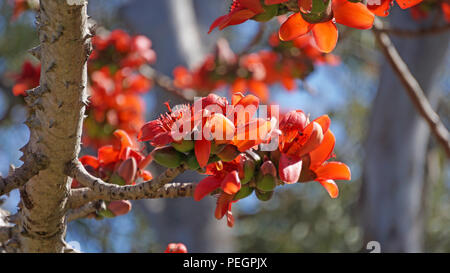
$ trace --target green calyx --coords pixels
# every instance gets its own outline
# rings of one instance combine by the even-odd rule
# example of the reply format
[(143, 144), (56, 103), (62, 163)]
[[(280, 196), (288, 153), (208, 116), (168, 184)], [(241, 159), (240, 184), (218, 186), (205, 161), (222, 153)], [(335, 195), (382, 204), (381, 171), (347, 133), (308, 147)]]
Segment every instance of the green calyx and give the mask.
[(256, 188), (261, 191), (268, 192), (273, 191), (276, 186), (276, 182), (274, 177), (271, 175), (267, 174), (260, 177), (259, 178), (256, 183)]
[(180, 142), (173, 142), (171, 145), (178, 151), (184, 153), (186, 153), (194, 149), (194, 141), (190, 140), (183, 140)]
[(273, 17), (278, 15), (279, 5), (271, 5), (265, 6), (265, 5), (263, 6), (264, 12), (259, 14), (258, 14), (251, 18), (254, 20), (260, 22), (266, 22), (273, 18)]
[(258, 199), (262, 201), (267, 201), (271, 199), (273, 195), (274, 192), (273, 191), (267, 192), (262, 192), (258, 190), (256, 190), (255, 193)]
[(235, 194), (234, 199), (235, 200), (239, 200), (249, 196), (253, 192), (254, 188), (251, 188), (251, 187), (247, 185), (248, 186), (242, 186), (240, 190)]
[(326, 22), (332, 19), (333, 18), (333, 14), (331, 6), (331, 0), (312, 0), (312, 7), (310, 12), (300, 12), (304, 20), (312, 24)]
[(174, 147), (169, 146), (165, 146), (167, 147), (158, 148), (152, 151), (152, 155), (155, 161), (160, 165), (169, 168), (175, 168), (181, 165), (182, 164), (185, 157), (186, 156), (182, 153), (177, 151)]

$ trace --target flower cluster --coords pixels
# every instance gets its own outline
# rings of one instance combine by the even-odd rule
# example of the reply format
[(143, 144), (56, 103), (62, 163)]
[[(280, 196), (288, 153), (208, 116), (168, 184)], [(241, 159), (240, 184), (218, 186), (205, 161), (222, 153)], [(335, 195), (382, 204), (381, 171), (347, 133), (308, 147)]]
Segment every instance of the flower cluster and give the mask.
[(200, 181), (195, 190), (194, 199), (198, 201), (208, 194), (218, 191), (219, 192), (215, 214), (216, 218), (221, 219), (226, 213), (228, 226), (233, 227), (234, 221), (231, 211), (231, 204), (254, 193), (261, 202), (270, 200), (277, 185), (300, 183), (311, 181), (317, 181), (323, 186), (332, 198), (336, 198), (338, 194), (338, 188), (334, 180), (351, 180), (351, 175), (349, 167), (343, 163), (334, 161), (328, 161), (332, 156), (335, 143), (335, 137), (329, 128), (330, 122), (328, 116), (322, 116), (311, 122), (301, 110), (288, 112), (281, 120), (279, 128), (281, 132), (277, 150), (269, 152), (248, 150), (240, 154), (231, 162), (219, 164), (211, 164), (207, 166), (207, 174), (211, 175)]
[(93, 50), (88, 63), (88, 69), (90, 84), (90, 106), (88, 110), (88, 117), (85, 123), (85, 132), (83, 142), (94, 147), (98, 147), (110, 142), (111, 134), (115, 129), (125, 130), (130, 136), (135, 137), (144, 122), (145, 104), (141, 95), (151, 89), (151, 81), (138, 71), (142, 65), (154, 63), (157, 55), (151, 48), (151, 41), (143, 35), (131, 36), (121, 30), (115, 30), (109, 33), (102, 33), (92, 38)]
[(221, 40), (217, 43), (216, 52), (206, 57), (202, 65), (192, 71), (182, 66), (175, 68), (174, 73), (174, 83), (178, 88), (187, 89), (193, 89), (203, 94), (208, 94), (222, 87), (229, 85), (231, 90), (239, 92), (243, 92), (247, 90), (259, 97), (263, 102), (267, 102), (270, 96), (268, 85), (279, 83), (286, 89), (290, 91), (297, 89), (296, 79), (305, 79), (314, 69), (315, 65), (325, 64), (334, 65), (339, 62), (338, 58), (331, 54), (322, 53), (313, 46), (312, 36), (305, 36), (297, 38), (292, 41), (280, 41), (277, 34), (273, 33), (269, 39), (270, 50), (262, 50), (251, 54), (239, 55), (235, 54), (229, 47), (225, 40)]
[[(150, 89), (152, 85), (151, 80), (144, 76), (139, 69), (142, 65), (150, 64), (156, 61), (156, 54), (151, 48), (151, 41), (143, 35), (131, 36), (121, 30), (115, 30), (109, 33), (103, 33), (92, 38), (93, 51), (88, 62), (88, 75), (89, 81), (88, 92), (90, 96), (90, 102), (87, 112), (88, 116), (84, 124), (83, 144), (97, 148), (110, 143), (112, 139), (112, 133), (117, 129), (121, 129), (127, 132), (134, 139), (144, 123), (145, 107), (142, 95)], [(34, 65), (28, 61), (23, 64), (21, 73), (14, 76), (16, 82), (13, 88), (14, 95), (26, 95), (25, 91), (39, 85), (40, 71), (40, 65)]]
[(410, 9), (411, 14), (414, 19), (419, 20), (427, 18), (430, 12), (431, 11), (435, 9), (441, 9), (443, 15), (444, 15), (445, 22), (450, 23), (450, 2), (444, 0), (440, 1), (424, 1)]
[[(232, 102), (229, 106), (226, 99), (213, 94), (199, 100), (192, 107), (185, 105), (167, 113), (159, 118), (144, 125), (139, 135), (140, 141), (150, 141), (153, 146), (158, 147), (152, 153), (152, 157), (158, 164), (172, 168), (185, 164), (190, 169), (209, 175), (199, 182), (195, 189), (194, 199), (198, 201), (209, 194), (215, 193), (218, 199), (214, 217), (221, 219), (226, 215), (228, 226), (234, 226), (234, 220), (231, 210), (232, 204), (254, 192), (259, 200), (266, 201), (271, 198), (277, 185), (290, 184), (300, 182), (317, 181), (324, 187), (332, 198), (338, 197), (338, 189), (334, 180), (350, 180), (350, 168), (341, 162), (329, 161), (333, 154), (335, 139), (330, 129), (330, 119), (325, 115), (312, 121), (300, 110), (288, 112), (279, 122), (279, 129), (276, 128), (277, 120), (271, 110), (267, 119), (253, 117), (259, 106), (259, 99), (252, 95), (245, 96), (240, 93), (232, 95)], [(275, 148), (272, 152), (258, 149), (258, 145), (275, 141)], [(196, 133), (200, 134), (201, 138), (196, 138)]]
[[(151, 162), (151, 155), (145, 156), (137, 149), (136, 145), (125, 131), (121, 130), (117, 130), (112, 134), (116, 137), (112, 145), (108, 145), (100, 147), (97, 152), (97, 157), (86, 155), (82, 156), (79, 160), (90, 174), (100, 178), (106, 182), (119, 185), (130, 185), (134, 184), (138, 178), (147, 181), (152, 179), (152, 174), (144, 168)], [(97, 216), (110, 217), (118, 216), (126, 213), (131, 210), (131, 203), (126, 200), (121, 200), (117, 201), (112, 201), (107, 203), (107, 207), (99, 212)], [(74, 179), (71, 186), (73, 188), (83, 187), (78, 181)]]
[(157, 119), (146, 123), (142, 128), (137, 139), (141, 141), (148, 141), (157, 148), (152, 153), (154, 160), (161, 165), (172, 168), (179, 166), (184, 163), (189, 169), (198, 170), (205, 167), (210, 163), (220, 161), (232, 161), (239, 153), (266, 141), (272, 132), (274, 121), (261, 118), (253, 118), (259, 106), (259, 99), (252, 95), (245, 96), (240, 93), (235, 93), (232, 98), (232, 105), (224, 98), (211, 94), (196, 101), (193, 106), (184, 105), (173, 110), (168, 106), (169, 112)]
[[(369, 1), (367, 5), (358, 0), (266, 0), (262, 1), (258, 0), (233, 0), (229, 13), (216, 19), (211, 26), (209, 32), (216, 28), (222, 29), (228, 26), (240, 24), (250, 19), (258, 21), (267, 21), (276, 16), (282, 15), (291, 11), (295, 12), (281, 26), (279, 32), (279, 38), (285, 41), (289, 41), (301, 36), (311, 33), (315, 43), (319, 50), (323, 52), (330, 52), (335, 48), (338, 38), (338, 30), (335, 23), (340, 24), (353, 28), (360, 29), (368, 29), (372, 27), (374, 20), (374, 14), (378, 16), (386, 16), (394, 0)], [(423, 1), (421, 0), (396, 0), (400, 7), (404, 9), (412, 7)]]

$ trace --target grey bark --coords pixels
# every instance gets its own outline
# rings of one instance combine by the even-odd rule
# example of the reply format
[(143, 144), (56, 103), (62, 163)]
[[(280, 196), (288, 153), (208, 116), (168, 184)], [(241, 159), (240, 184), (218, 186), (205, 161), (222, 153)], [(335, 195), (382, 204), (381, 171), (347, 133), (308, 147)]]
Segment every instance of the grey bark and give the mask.
[[(201, 62), (204, 55), (210, 51), (215, 41), (215, 37), (206, 33), (211, 22), (226, 9), (220, 9), (219, 1), (203, 0), (176, 0), (158, 1), (136, 0), (122, 9), (122, 16), (129, 26), (138, 33), (146, 35), (152, 40), (153, 47), (157, 53), (158, 60), (155, 67), (169, 76), (177, 65), (183, 65), (191, 67)], [(190, 252), (223, 252), (232, 251), (232, 242), (230, 236), (230, 230), (223, 221), (217, 221), (214, 217), (215, 202), (213, 198), (207, 198), (199, 202), (189, 199), (163, 200), (153, 200), (139, 201), (139, 207), (144, 210), (157, 233), (159, 243), (164, 245), (170, 242), (184, 242), (188, 247)], [(155, 118), (161, 113), (167, 110), (162, 103), (168, 100), (172, 106), (183, 102), (182, 100), (159, 89), (153, 89), (158, 99), (157, 105), (148, 120)], [(199, 181), (202, 177), (189, 171), (175, 180), (176, 182)]]
[(17, 240), (21, 252), (63, 252), (66, 246), (64, 239), (66, 228), (65, 214), (67, 210), (66, 205), (70, 187), (71, 179), (64, 173), (65, 165), (78, 157), (82, 125), (86, 100), (85, 96), (87, 77), (86, 62), (89, 55), (89, 49), (86, 7), (86, 1), (62, 0), (41, 0), (38, 16), (38, 23), (40, 46), (40, 56), (42, 67), (40, 86), (29, 93), (27, 100), (29, 107), (29, 117), (26, 123), (30, 129), (30, 141), (24, 149), (25, 162), (32, 155), (42, 155), (49, 159), (48, 167), (35, 176), (31, 178), (25, 186), (21, 188), (21, 199), (19, 205), (19, 215)]
[[(365, 237), (366, 241), (378, 241), (381, 245), (381, 252), (419, 252), (423, 250), (424, 218), (424, 201), (426, 197), (425, 162), (430, 133), (428, 126), (417, 112), (402, 85), (386, 61), (382, 67), (378, 92), (373, 104), (369, 130), (365, 150), (365, 155), (362, 194), (362, 218)], [(450, 37), (448, 33), (433, 35), (410, 38), (391, 37), (396, 47), (425, 92), (432, 105), (436, 107), (440, 94), (434, 85), (444, 61)], [(411, 29), (429, 27), (431, 22), (427, 21), (419, 23), (413, 20), (408, 12), (403, 12), (395, 9), (389, 17), (391, 26), (401, 29)]]

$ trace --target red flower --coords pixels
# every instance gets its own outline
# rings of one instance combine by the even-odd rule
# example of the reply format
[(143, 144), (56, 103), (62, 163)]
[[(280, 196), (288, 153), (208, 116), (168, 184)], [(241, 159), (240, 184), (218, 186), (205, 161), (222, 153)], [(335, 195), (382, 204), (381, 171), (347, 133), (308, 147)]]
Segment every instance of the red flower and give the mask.
[(259, 0), (233, 0), (229, 13), (216, 19), (211, 25), (208, 33), (210, 33), (213, 29), (217, 27), (221, 30), (228, 26), (240, 24), (246, 21), (251, 18), (257, 14), (264, 12), (264, 10)]
[(14, 76), (16, 81), (16, 83), (13, 87), (12, 91), (15, 96), (21, 95), (25, 96), (27, 90), (37, 87), (39, 84), (41, 67), (40, 64), (34, 65), (31, 62), (27, 61), (22, 65), (21, 73)]
[(169, 243), (164, 253), (187, 253), (188, 251), (185, 245), (181, 243)]
[[(97, 152), (97, 157), (87, 155), (80, 157), (80, 162), (86, 167), (88, 171), (102, 179), (111, 183), (120, 182), (126, 184), (135, 184), (135, 180), (139, 177), (146, 181), (151, 180), (152, 176), (150, 172), (144, 169), (152, 160), (151, 155), (145, 156), (138, 151), (137, 150), (132, 140), (126, 132), (122, 130), (117, 130), (113, 133), (116, 138), (113, 145), (102, 146)], [(78, 187), (79, 185), (75, 179), (71, 187)], [(120, 176), (120, 179), (116, 181), (109, 181), (115, 179), (114, 174)]]
[[(142, 128), (138, 137), (140, 141), (151, 141), (151, 144), (158, 147), (164, 146), (174, 142), (179, 142), (188, 136), (194, 139), (194, 148), (197, 161), (201, 167), (206, 166), (211, 154), (211, 145), (214, 140), (216, 145), (227, 144), (232, 144), (240, 151), (244, 151), (263, 142), (273, 127), (270, 121), (252, 118), (256, 111), (259, 104), (259, 99), (252, 95), (244, 96), (241, 94), (235, 94), (232, 99), (232, 105), (229, 105), (227, 100), (214, 94), (210, 94), (194, 104), (194, 107), (185, 105), (172, 112), (169, 107), (169, 112), (157, 119), (147, 123)], [(201, 132), (200, 138), (196, 139), (195, 131)], [(196, 110), (197, 105), (201, 108)], [(216, 110), (210, 109), (215, 106)]]
[(280, 129), (282, 133), (279, 139), (279, 149), (281, 153), (279, 161), (279, 173), (280, 179), (286, 183), (296, 183), (299, 179), (302, 168), (302, 157), (316, 149), (322, 143), (324, 136), (328, 129), (330, 124), (330, 119), (325, 115), (318, 118), (311, 122), (309, 122), (305, 114), (302, 111), (298, 110), (287, 113), (280, 121)]
[(225, 169), (221, 171), (217, 171), (214, 176), (209, 176), (205, 178), (199, 182), (195, 189), (194, 196), (194, 200), (199, 201), (212, 192), (218, 189), (222, 190), (221, 191), (217, 199), (217, 204), (215, 214), (216, 219), (222, 219), (225, 214), (227, 214), (227, 225), (231, 228), (234, 224), (234, 218), (231, 211), (231, 207), (233, 202), (234, 195), (240, 190), (241, 186), (238, 171), (234, 170), (228, 173)]
[[(312, 23), (305, 20), (302, 12), (301, 11), (290, 16), (280, 27), (279, 34), (280, 39), (285, 41), (292, 40), (311, 31), (318, 48), (323, 52), (330, 52), (335, 48), (338, 37), (338, 31), (335, 22), (341, 24), (354, 28), (363, 29), (368, 29), (372, 27), (374, 19), (374, 15), (370, 12), (364, 4), (360, 3), (353, 3), (347, 0), (331, 0), (331, 11), (328, 17), (317, 23)], [(299, 7), (303, 2), (299, 1)]]
[(336, 184), (334, 180), (351, 180), (351, 172), (348, 166), (341, 162), (327, 161), (332, 155), (335, 143), (335, 138), (333, 134), (330, 130), (327, 130), (324, 135), (322, 143), (313, 151), (303, 158), (304, 165), (298, 182), (305, 182), (313, 180), (319, 182), (327, 191), (332, 198), (336, 198), (339, 192)]
[[(369, 0), (367, 4), (368, 9), (376, 15), (382, 17), (386, 16), (389, 14), (389, 10), (390, 8), (393, 4), (394, 0)], [(422, 2), (424, 0), (396, 0), (397, 4), (401, 7), (399, 8), (406, 9), (412, 7)]]

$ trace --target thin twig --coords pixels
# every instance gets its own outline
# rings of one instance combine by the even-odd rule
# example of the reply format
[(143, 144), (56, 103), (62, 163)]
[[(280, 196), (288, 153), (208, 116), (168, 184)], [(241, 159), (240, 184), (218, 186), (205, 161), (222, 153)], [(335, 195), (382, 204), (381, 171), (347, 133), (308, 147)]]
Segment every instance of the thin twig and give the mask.
[(32, 154), (29, 161), (28, 160), (20, 167), (12, 171), (10, 175), (5, 178), (0, 178), (0, 196), (9, 192), (26, 184), (26, 182), (30, 179), (48, 166), (48, 161), (45, 157), (37, 155)]
[(448, 157), (450, 157), (450, 137), (447, 129), (442, 122), (438, 114), (434, 111), (427, 98), (424, 92), (397, 51), (395, 47), (386, 33), (379, 31), (384, 28), (382, 22), (376, 19), (374, 23), (373, 31), (378, 42), (385, 56), (388, 60), (397, 75), (404, 86), (407, 93), (419, 113), (425, 120), (428, 124), (431, 131), (433, 133), (444, 149)]
[(140, 67), (140, 73), (149, 79), (153, 81), (156, 85), (165, 90), (189, 102), (193, 101), (196, 94), (194, 90), (188, 89), (183, 89), (177, 88), (174, 84), (172, 79), (168, 76), (156, 70), (152, 67), (148, 65), (144, 65)]
[(82, 218), (84, 218), (90, 214), (95, 212), (99, 210), (104, 202), (100, 200), (99, 201), (95, 201), (87, 203), (82, 206), (81, 207), (70, 210), (67, 214), (67, 220), (68, 222), (76, 220)]
[(241, 56), (246, 54), (250, 52), (253, 47), (258, 44), (261, 39), (263, 38), (265, 30), (266, 30), (266, 25), (265, 23), (261, 23), (260, 22), (258, 31), (253, 38), (244, 48), (238, 55)]
[(384, 27), (378, 30), (378, 31), (398, 36), (411, 38), (424, 36), (429, 35), (439, 34), (450, 30), (450, 24), (446, 24), (444, 25), (438, 26), (434, 26), (427, 28), (412, 30), (394, 28), (390, 28)]
[(173, 181), (173, 179), (186, 170), (186, 166), (183, 164), (176, 168), (170, 168), (161, 174), (158, 178), (151, 181), (133, 185), (121, 186), (107, 183), (96, 177), (88, 173), (82, 164), (78, 161), (77, 161), (69, 166), (67, 174), (77, 180), (81, 184), (89, 188), (91, 190), (81, 189), (71, 191), (71, 198), (73, 202), (69, 202), (71, 208), (75, 208), (94, 200), (129, 200), (142, 199), (157, 193), (159, 189), (169, 182)]

